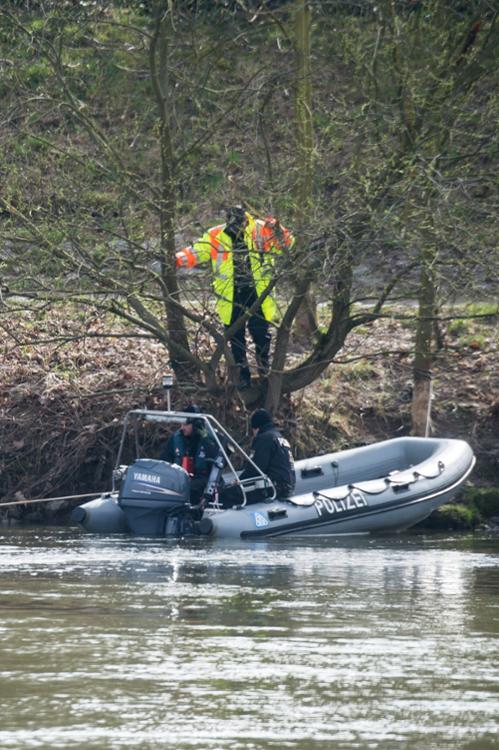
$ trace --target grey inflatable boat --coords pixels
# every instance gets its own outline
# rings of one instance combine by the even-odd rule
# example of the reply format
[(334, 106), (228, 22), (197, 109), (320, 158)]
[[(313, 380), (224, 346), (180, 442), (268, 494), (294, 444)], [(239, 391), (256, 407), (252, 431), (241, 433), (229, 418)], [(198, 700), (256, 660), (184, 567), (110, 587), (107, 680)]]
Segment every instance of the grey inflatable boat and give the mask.
[[(424, 519), (437, 507), (451, 500), (457, 493), (473, 469), (475, 459), (471, 448), (465, 441), (453, 439), (403, 437), (299, 461), (295, 463), (296, 481), (295, 495), (290, 499), (282, 500), (277, 497), (271, 481), (255, 467), (255, 479), (240, 482), (233, 455), (238, 452), (243, 459), (252, 461), (211, 415), (198, 415), (219, 446), (219, 454), (213, 463), (204, 498), (202, 517), (199, 508), (189, 505), (189, 476), (183, 469), (160, 460), (137, 456), (128, 466), (120, 464), (127, 435), (136, 435), (138, 424), (152, 422), (181, 422), (193, 415), (174, 411), (133, 410), (127, 414), (111, 491), (74, 509), (71, 518), (89, 532), (102, 534), (127, 533), (143, 536), (181, 536), (197, 534), (220, 538), (262, 539), (270, 537), (360, 534), (401, 531)], [(222, 509), (217, 502), (220, 486), (236, 483), (241, 490), (241, 503), (229, 509)], [(251, 503), (251, 491), (263, 487), (268, 489), (269, 498), (263, 502)]]

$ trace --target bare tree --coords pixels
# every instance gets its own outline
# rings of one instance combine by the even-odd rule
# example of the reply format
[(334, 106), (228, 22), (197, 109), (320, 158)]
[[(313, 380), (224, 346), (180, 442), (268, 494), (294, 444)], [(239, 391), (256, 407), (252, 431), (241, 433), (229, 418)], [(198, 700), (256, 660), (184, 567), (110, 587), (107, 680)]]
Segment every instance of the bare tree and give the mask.
[[(497, 14), (489, 3), (474, 2), (465, 10), (446, 0), (429, 0), (413, 10), (397, 8), (392, 2), (378, 3), (378, 43), (372, 62), (373, 111), (382, 137), (381, 144), (387, 147), (386, 134), (389, 130), (382, 118), (389, 102), (393, 129), (397, 127), (388, 180), (394, 183), (388, 192), (390, 204), (395, 205), (393, 189), (398, 188), (398, 208), (406, 223), (403, 229), (419, 254), (420, 275), (418, 296), (419, 304), (415, 345), (412, 417), (414, 434), (427, 435), (430, 429), (434, 318), (439, 305), (438, 289), (451, 286), (445, 278), (446, 247), (454, 239), (442, 220), (442, 213), (449, 210), (449, 193), (461, 180), (479, 178), (481, 167), (478, 155), (487, 151), (487, 137), (476, 142), (476, 159), (470, 171), (468, 128), (472, 126), (474, 108), (480, 99), (480, 86), (491, 87), (497, 78), (497, 68), (491, 56), (491, 41), (497, 34)], [(381, 49), (381, 39), (385, 39), (391, 62), (387, 75), (379, 70), (386, 58)], [(455, 220), (460, 212), (450, 210)], [(480, 252), (473, 248), (475, 261)], [(384, 196), (381, 206), (388, 205)]]
[[(294, 11), (294, 40), (296, 64), (296, 150), (297, 154), (296, 171), (296, 205), (294, 217), (299, 242), (305, 243), (313, 212), (313, 186), (314, 154), (312, 83), (311, 48), (311, 10), (309, 0), (296, 0)], [(313, 290), (310, 285), (304, 293), (302, 303), (296, 316), (294, 331), (300, 340), (315, 336), (317, 331), (316, 308)]]
[[(490, 124), (497, 102), (492, 93), (498, 70), (491, 51), (497, 35), (496, 12), (486, 0), (474, 2), (481, 24), (448, 0), (427, 0), (412, 7), (387, 1), (364, 3), (362, 16), (351, 15), (351, 3), (297, 3), (278, 7), (215, 4), (199, 13), (190, 6), (156, 1), (146, 11), (138, 5), (48, 3), (32, 15), (14, 2), (1, 4), (0, 21), (10, 56), (4, 60), (4, 127), (2, 131), (2, 167), (6, 177), (0, 203), (3, 214), (0, 251), (5, 287), (2, 304), (71, 301), (119, 316), (143, 336), (163, 342), (168, 359), (183, 379), (201, 381), (210, 393), (221, 394), (231, 383), (224, 362), (231, 363), (226, 336), (214, 315), (209, 276), (202, 272), (180, 277), (175, 268), (175, 252), (211, 224), (226, 202), (242, 198), (258, 212), (270, 206), (281, 219), (294, 215), (300, 237), (294, 252), (281, 258), (269, 291), (276, 291), (281, 305), (270, 375), (241, 396), (247, 404), (264, 403), (275, 411), (283, 396), (311, 384), (331, 365), (353, 328), (375, 321), (397, 293), (426, 300), (418, 320), (434, 316), (436, 289), (449, 279), (458, 231), (481, 221), (488, 227), (492, 219), (476, 197), (471, 224), (463, 214), (474, 178), (485, 188), (492, 174), (492, 145), (496, 136)], [(299, 353), (291, 350), (292, 332), (303, 299), (314, 284), (320, 304), (319, 330)], [(470, 236), (461, 247), (461, 280), (467, 277), (473, 242)], [(290, 92), (298, 79), (298, 155)], [(314, 191), (314, 222), (306, 227), (304, 217)], [(319, 21), (312, 54), (309, 45), (312, 18)], [(426, 333), (415, 347), (427, 357)], [(410, 269), (424, 268), (420, 284)], [(296, 76), (296, 49), (303, 68)], [(311, 85), (318, 103), (312, 112)]]

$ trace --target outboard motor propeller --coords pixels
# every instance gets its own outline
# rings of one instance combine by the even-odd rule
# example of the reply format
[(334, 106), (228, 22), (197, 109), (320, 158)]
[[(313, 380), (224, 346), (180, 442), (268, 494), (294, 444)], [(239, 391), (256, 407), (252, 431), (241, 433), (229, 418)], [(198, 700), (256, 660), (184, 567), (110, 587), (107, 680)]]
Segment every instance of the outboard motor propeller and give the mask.
[(127, 523), (133, 534), (147, 536), (163, 536), (167, 535), (180, 536), (192, 532), (193, 524), (190, 512), (190, 480), (186, 471), (180, 467), (161, 460), (149, 459), (138, 459), (127, 468), (119, 491), (118, 502), (125, 514)]

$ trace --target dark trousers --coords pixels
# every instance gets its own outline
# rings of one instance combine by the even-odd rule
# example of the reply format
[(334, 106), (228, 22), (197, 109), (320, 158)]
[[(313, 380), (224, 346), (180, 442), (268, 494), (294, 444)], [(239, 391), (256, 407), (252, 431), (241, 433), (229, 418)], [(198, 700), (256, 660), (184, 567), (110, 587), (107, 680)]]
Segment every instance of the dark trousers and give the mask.
[[(259, 307), (229, 340), (230, 348), (236, 364), (239, 368), (241, 381), (248, 384), (250, 380), (250, 372), (247, 359), (246, 338), (247, 328), (254, 343), (258, 370), (262, 375), (268, 371), (271, 336), (268, 323), (264, 317), (262, 311)], [(234, 306), (231, 321), (231, 326), (242, 316), (256, 299), (256, 292), (235, 289)]]
[[(227, 487), (222, 489), (219, 495), (219, 503), (224, 508), (230, 508), (235, 505), (241, 505), (243, 501), (243, 494), (238, 486)], [(247, 493), (246, 500), (246, 504), (249, 505), (267, 500), (272, 494), (271, 489), (257, 489)], [(293, 489), (287, 484), (275, 483), (276, 495), (276, 500), (287, 500), (293, 493)]]
[(190, 481), (190, 503), (193, 505), (198, 505), (200, 502), (205, 488), (207, 483), (207, 477), (192, 477)]
[[(240, 488), (236, 486), (221, 489), (219, 496), (219, 504), (225, 509), (241, 505), (245, 499)], [(268, 498), (268, 491), (259, 489), (248, 493), (247, 492), (246, 501), (247, 505), (260, 502)]]

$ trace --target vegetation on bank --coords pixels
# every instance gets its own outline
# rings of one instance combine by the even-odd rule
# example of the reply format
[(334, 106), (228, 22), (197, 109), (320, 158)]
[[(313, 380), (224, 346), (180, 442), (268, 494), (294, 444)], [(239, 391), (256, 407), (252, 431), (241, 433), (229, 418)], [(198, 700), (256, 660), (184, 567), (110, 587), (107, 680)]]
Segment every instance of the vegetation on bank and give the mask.
[(466, 487), (458, 501), (442, 506), (435, 511), (426, 519), (418, 525), (418, 529), (428, 529), (446, 531), (450, 530), (467, 531), (485, 528), (495, 532), (499, 531), (499, 488), (484, 488)]
[(4, 178), (0, 202), (0, 258), (2, 278), (0, 313), (7, 320), (20, 308), (36, 310), (69, 298), (126, 321), (161, 343), (181, 381), (201, 382), (218, 399), (235, 372), (223, 330), (214, 319), (209, 281), (202, 273), (185, 284), (175, 271), (175, 250), (223, 218), (223, 206), (242, 198), (255, 213), (273, 212), (298, 235), (295, 250), (279, 264), (275, 287), (281, 292), (282, 314), (275, 327), (272, 372), (244, 394), (245, 403), (263, 403), (274, 411), (323, 377), (361, 331), (367, 338), (375, 322), (400, 298), (418, 301), (404, 312), (416, 321), (412, 344), (414, 423), (424, 432), (432, 368), (443, 307), (486, 292), (494, 277), (496, 227), (495, 180), (497, 169), (498, 14), (489, 0), (358, 1), (185, 2), (106, 0), (67, 3), (8, 0), (0, 4), (1, 84), (4, 110), (0, 164)]
[[(135, 406), (163, 406), (160, 376), (173, 367), (177, 375), (175, 404), (194, 400), (216, 415), (240, 441), (247, 441), (247, 415), (256, 403), (275, 410), (299, 457), (425, 429), (430, 402), (434, 434), (467, 438), (479, 459), (471, 482), (481, 488), (497, 485), (497, 369), (494, 357), (497, 305), (478, 303), (492, 298), (498, 274), (496, 180), (498, 169), (498, 13), (490, 0), (399, 0), (334, 0), (192, 1), (84, 0), (75, 2), (6, 0), (0, 4), (0, 90), (3, 106), (0, 159), (3, 180), (0, 195), (0, 496), (5, 500), (73, 494), (108, 488), (123, 413)], [(275, 283), (281, 312), (274, 329), (271, 373), (242, 394), (234, 389), (235, 370), (223, 328), (214, 316), (209, 274), (197, 273), (183, 278), (175, 269), (175, 252), (222, 218), (225, 205), (243, 200), (257, 214), (273, 213), (298, 236), (294, 251), (278, 265)], [(42, 504), (35, 512), (41, 518), (55, 514), (57, 508)], [(18, 505), (3, 514), (25, 516), (31, 508)]]
[[(66, 307), (55, 316), (53, 311), (43, 320), (25, 315), (9, 322), (18, 342), (3, 332), (1, 340), (2, 362), (0, 369), (0, 433), (2, 437), (0, 500), (62, 496), (110, 489), (110, 480), (125, 411), (135, 407), (166, 408), (160, 377), (169, 369), (163, 346), (152, 340), (140, 339), (130, 327), (113, 325), (89, 310), (85, 313), (89, 322), (85, 336), (79, 336), (78, 321)], [(299, 458), (410, 433), (411, 363), (411, 329), (393, 310), (393, 317), (377, 321), (367, 341), (362, 332), (352, 338), (341, 359), (320, 379), (284, 404), (277, 417)], [(486, 317), (462, 319), (442, 332), (444, 346), (438, 355), (435, 372), (433, 420), (433, 434), (468, 439), (477, 457), (477, 465), (463, 494), (468, 510), (439, 511), (434, 519), (444, 519), (445, 528), (455, 528), (458, 521), (473, 527), (499, 515), (498, 498), (499, 439), (496, 428), (499, 412), (495, 358), (497, 332), (493, 321)], [(172, 401), (179, 409), (192, 400), (216, 416), (242, 444), (248, 446), (248, 409), (237, 390), (227, 381), (223, 397), (213, 398), (201, 384), (175, 382)], [(65, 520), (70, 503), (13, 506), (0, 511), (2, 519), (46, 520), (56, 518)], [(153, 434), (150, 445), (153, 456), (158, 450), (162, 434)], [(30, 344), (33, 329), (46, 343)], [(71, 342), (59, 341), (62, 331)]]

